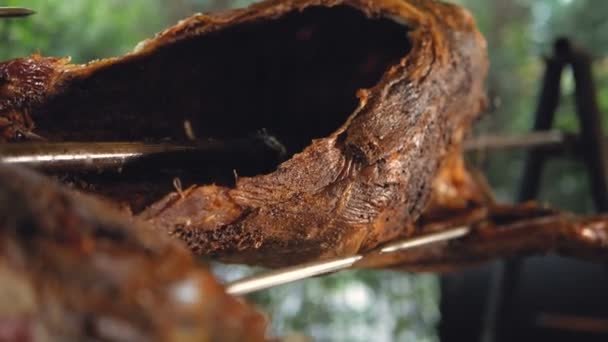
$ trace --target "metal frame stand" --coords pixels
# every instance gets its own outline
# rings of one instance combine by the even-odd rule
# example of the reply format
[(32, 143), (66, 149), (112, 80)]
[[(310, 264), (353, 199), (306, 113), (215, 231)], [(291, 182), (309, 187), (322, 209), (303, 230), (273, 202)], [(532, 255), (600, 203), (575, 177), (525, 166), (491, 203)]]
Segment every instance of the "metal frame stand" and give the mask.
[[(554, 56), (546, 59), (546, 67), (543, 84), (536, 111), (533, 131), (544, 131), (552, 128), (556, 111), (559, 106), (561, 78), (564, 69), (568, 64), (572, 68), (576, 89), (575, 94), (576, 110), (580, 127), (576, 155), (580, 156), (587, 167), (595, 209), (602, 212), (608, 211), (608, 172), (601, 120), (601, 116), (596, 98), (596, 91), (591, 68), (592, 57), (583, 50), (572, 45), (567, 39), (561, 38), (554, 43)], [(481, 336), (482, 342), (503, 341), (511, 341), (517, 338), (516, 332), (523, 322), (517, 316), (513, 304), (524, 260), (520, 258), (514, 258), (501, 262), (494, 272), (489, 289), (489, 294), (486, 306), (485, 319)], [(527, 156), (517, 198), (518, 201), (525, 201), (537, 198), (540, 188), (540, 183), (545, 162), (552, 155), (552, 151), (540, 150), (531, 150)]]

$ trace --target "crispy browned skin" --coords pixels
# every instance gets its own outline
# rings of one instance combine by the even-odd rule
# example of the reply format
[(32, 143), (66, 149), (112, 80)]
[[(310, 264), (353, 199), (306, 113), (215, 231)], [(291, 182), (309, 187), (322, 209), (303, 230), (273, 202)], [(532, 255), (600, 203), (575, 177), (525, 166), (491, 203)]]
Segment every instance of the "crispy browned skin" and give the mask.
[[(427, 203), (431, 183), (447, 152), (460, 141), (484, 105), (483, 84), (487, 70), (486, 46), (469, 13), (458, 6), (431, 1), (399, 0), (268, 0), (244, 9), (219, 14), (194, 16), (156, 36), (125, 57), (100, 61), (82, 66), (36, 57), (0, 65), (8, 80), (0, 90), (0, 113), (18, 113), (37, 122), (36, 132), (52, 140), (106, 140), (183, 137), (183, 119), (190, 120), (198, 136), (237, 136), (266, 127), (295, 155), (270, 174), (239, 178), (233, 187), (213, 185), (193, 187), (180, 194), (172, 193), (139, 215), (161, 230), (183, 239), (197, 253), (232, 261), (277, 266), (367, 250), (402, 234), (403, 228), (416, 220)], [(24, 87), (22, 73), (52, 63), (43, 81), (44, 89)], [(158, 184), (170, 184), (169, 178)], [(187, 183), (198, 181), (194, 176)]]
[(30, 109), (35, 105), (44, 101), (51, 90), (54, 78), (60, 73), (57, 68), (66, 64), (68, 59), (52, 58), (42, 58), (36, 55), (30, 58), (19, 59), (10, 61), (0, 64), (0, 141), (18, 141), (25, 140), (34, 127), (30, 114)]
[(2, 340), (19, 341), (221, 341), (263, 341), (265, 332), (265, 322), (263, 317), (245, 304), (227, 294), (208, 272), (195, 266), (189, 252), (178, 243), (134, 221), (121, 216), (92, 198), (60, 189), (57, 185), (26, 170), (1, 165), (0, 170), (0, 335)]

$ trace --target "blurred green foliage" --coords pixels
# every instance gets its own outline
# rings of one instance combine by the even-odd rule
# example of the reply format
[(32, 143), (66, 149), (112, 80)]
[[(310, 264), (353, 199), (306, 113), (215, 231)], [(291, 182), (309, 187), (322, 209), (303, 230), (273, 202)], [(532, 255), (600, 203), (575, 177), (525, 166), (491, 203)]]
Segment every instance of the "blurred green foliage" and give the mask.
[[(596, 58), (594, 69), (600, 104), (604, 114), (608, 113), (608, 0), (453, 0), (471, 10), (488, 41), (491, 69), (488, 84), (492, 107), (476, 128), (476, 134), (525, 132), (530, 129), (544, 66), (541, 56), (549, 54), (552, 41), (562, 35), (571, 37), (591, 51)], [(437, 340), (434, 328), (439, 318), (438, 305), (439, 291), (437, 278), (430, 276), (388, 272), (356, 271), (315, 279), (257, 294), (250, 297), (271, 314), (274, 331), (278, 334), (299, 331), (323, 341)], [(0, 60), (40, 53), (53, 56), (72, 56), (74, 62), (81, 63), (94, 59), (119, 55), (131, 50), (137, 43), (189, 14), (246, 5), (250, 0), (22, 0), (1, 1), (1, 6), (28, 6), (39, 12), (31, 18), (0, 21)], [(592, 210), (585, 171), (580, 164), (570, 161), (554, 161), (548, 166), (543, 181), (542, 199), (562, 208), (583, 212)], [(521, 174), (523, 153), (515, 152), (488, 155), (480, 154), (471, 158), (476, 166), (484, 170), (500, 199), (512, 201)], [(572, 103), (573, 81), (569, 74), (563, 80), (563, 98), (556, 125), (569, 132), (577, 129)], [(217, 271), (223, 278), (232, 278), (249, 274), (251, 269), (217, 266)], [(608, 129), (608, 117), (603, 123)]]
[(3, 46), (0, 52), (0, 58), (5, 59), (24, 56), (39, 52), (44, 55), (61, 56), (71, 56), (76, 63), (82, 63), (93, 59), (118, 55), (130, 50), (141, 40), (162, 29), (167, 25), (167, 18), (162, 14), (161, 0), (108, 0), (100, 1), (80, 0), (60, 1), (38, 0), (10, 0), (3, 3), (7, 6), (25, 6), (36, 10), (38, 14), (26, 19), (18, 19), (4, 20), (0, 22), (0, 36)]
[[(568, 37), (586, 49), (595, 57), (594, 72), (600, 108), (604, 116), (603, 126), (608, 129), (608, 43), (608, 37), (605, 33), (608, 28), (608, 0), (454, 0), (471, 10), (487, 40), (491, 65), (488, 86), (492, 107), (475, 129), (477, 134), (492, 133), (523, 133), (531, 129), (538, 95), (544, 70), (543, 56), (550, 56), (553, 42), (558, 37)], [(578, 212), (589, 212), (593, 210), (585, 168), (574, 160), (553, 160), (545, 168), (540, 199), (557, 207)], [(484, 171), (497, 195), (502, 201), (512, 201), (515, 197), (522, 174), (523, 152), (502, 152), (494, 155), (481, 154), (472, 158), (473, 162)], [(562, 97), (556, 119), (556, 127), (569, 132), (576, 132), (578, 128), (573, 100), (573, 77), (568, 69), (562, 78)]]

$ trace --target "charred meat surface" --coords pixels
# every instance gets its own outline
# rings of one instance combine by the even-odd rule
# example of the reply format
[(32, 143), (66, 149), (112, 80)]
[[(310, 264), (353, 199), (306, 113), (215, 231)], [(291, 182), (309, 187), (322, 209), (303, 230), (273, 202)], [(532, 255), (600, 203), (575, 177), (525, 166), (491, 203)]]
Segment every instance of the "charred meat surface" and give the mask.
[[(370, 249), (401, 234), (403, 227), (415, 221), (426, 204), (432, 180), (448, 151), (461, 140), (484, 103), (483, 85), (486, 69), (485, 45), (468, 13), (457, 7), (434, 2), (375, 1), (371, 2), (344, 2), (373, 18), (382, 17), (407, 24), (410, 32), (402, 38), (408, 49), (398, 62), (390, 66), (379, 81), (368, 89), (359, 92), (359, 105), (342, 126), (325, 138), (317, 139), (271, 174), (239, 179), (235, 188), (212, 186), (195, 187), (180, 195), (171, 194), (139, 215), (157, 227), (185, 240), (195, 252), (238, 262), (257, 263), (272, 266), (298, 263), (306, 260), (353, 253)], [(278, 10), (271, 1), (249, 10), (248, 15), (269, 16)], [(285, 2), (279, 10), (290, 12), (310, 6), (307, 2)], [(229, 21), (239, 21), (237, 15)], [(327, 6), (336, 4), (319, 2)]]
[[(449, 151), (457, 145), (486, 103), (483, 88), (487, 68), (486, 45), (469, 13), (459, 7), (434, 1), (398, 0), (268, 0), (241, 10), (191, 17), (140, 45), (134, 52), (120, 58), (97, 61), (84, 65), (70, 65), (64, 60), (35, 57), (2, 63), (4, 83), (0, 89), (0, 114), (15, 116), (49, 140), (185, 139), (183, 120), (188, 120), (197, 137), (241, 136), (264, 128), (282, 142), (292, 157), (270, 173), (238, 178), (233, 187), (203, 180), (203, 173), (188, 176), (183, 191), (167, 195), (139, 214), (141, 219), (185, 241), (194, 252), (229, 261), (276, 266), (368, 250), (402, 234), (404, 228), (414, 223), (427, 203), (433, 179)], [(29, 87), (28, 76), (43, 65), (49, 67), (34, 88)], [(172, 182), (170, 178), (146, 187), (148, 194)], [(218, 185), (188, 186), (193, 183)]]
[(196, 266), (188, 251), (179, 243), (119, 213), (90, 197), (62, 189), (48, 180), (27, 170), (0, 165), (0, 339), (14, 341), (83, 341), (87, 340), (122, 341), (262, 341), (265, 337), (265, 320), (261, 315), (237, 299), (230, 297), (208, 272)]

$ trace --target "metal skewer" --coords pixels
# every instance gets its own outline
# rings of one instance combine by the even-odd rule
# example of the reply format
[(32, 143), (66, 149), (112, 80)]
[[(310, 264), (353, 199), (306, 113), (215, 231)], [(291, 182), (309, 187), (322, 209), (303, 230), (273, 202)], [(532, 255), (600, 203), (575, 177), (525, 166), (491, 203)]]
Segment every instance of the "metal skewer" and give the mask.
[(561, 131), (555, 130), (551, 130), (549, 131), (540, 131), (517, 135), (488, 135), (470, 138), (464, 141), (463, 147), (466, 151), (479, 150), (500, 149), (523, 148), (545, 148), (562, 146), (568, 142), (569, 136)]
[(224, 164), (242, 160), (256, 161), (268, 159), (280, 160), (284, 152), (265, 136), (260, 135), (246, 138), (227, 140), (212, 140), (181, 144), (177, 143), (112, 142), (48, 142), (0, 144), (0, 161), (5, 163), (22, 165), (45, 171), (57, 172), (61, 171), (79, 173), (90, 171), (98, 172), (105, 171), (121, 171), (124, 167), (138, 163), (146, 163), (146, 165), (161, 164), (159, 166), (197, 164)]
[[(353, 255), (355, 256), (342, 257), (323, 260), (280, 269), (241, 279), (227, 284), (226, 290), (229, 294), (236, 295), (242, 295), (312, 277), (347, 269), (351, 267), (366, 256), (364, 255)], [(405, 239), (388, 244), (371, 252), (383, 254), (388, 253), (393, 253), (427, 245), (459, 238), (467, 235), (470, 231), (470, 227), (457, 227), (449, 230), (417, 237)]]
[[(35, 142), (8, 144), (0, 144), (0, 161), (7, 163), (23, 165), (46, 171), (62, 171), (73, 172), (119, 170), (131, 163), (146, 160), (151, 164), (155, 162), (166, 164), (162, 158), (149, 158), (161, 156), (172, 156), (174, 162), (178, 162), (182, 159), (190, 159), (211, 154), (218, 156), (222, 153), (234, 159), (244, 155), (253, 156), (254, 152), (272, 151), (280, 157), (285, 153), (283, 146), (276, 146), (277, 142), (272, 136), (261, 135), (237, 140), (195, 142), (187, 144), (171, 143), (115, 142)], [(569, 137), (560, 131), (548, 131), (521, 135), (502, 136), (498, 135), (481, 136), (469, 139), (464, 142), (465, 151), (472, 151), (508, 148), (529, 148), (562, 146), (568, 142)]]
[(146, 155), (152, 155), (173, 152), (181, 152), (196, 148), (184, 146), (164, 144), (151, 144), (132, 142), (98, 142), (75, 143), (70, 142), (66, 143), (25, 143), (0, 145), (1, 162), (12, 164), (18, 164), (46, 170), (68, 170), (76, 167), (80, 171), (85, 171), (93, 168), (98, 169), (105, 169), (120, 168), (126, 163)]
[(36, 13), (36, 12), (32, 10), (27, 8), (17, 7), (0, 7), (0, 18), (7, 18), (24, 17), (32, 15)]

